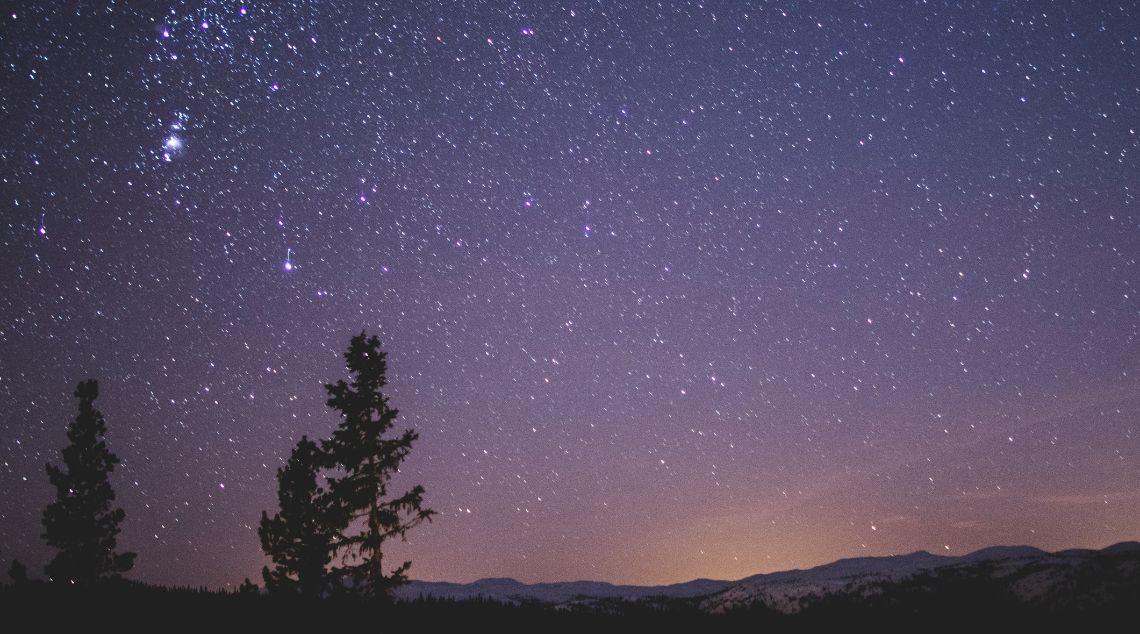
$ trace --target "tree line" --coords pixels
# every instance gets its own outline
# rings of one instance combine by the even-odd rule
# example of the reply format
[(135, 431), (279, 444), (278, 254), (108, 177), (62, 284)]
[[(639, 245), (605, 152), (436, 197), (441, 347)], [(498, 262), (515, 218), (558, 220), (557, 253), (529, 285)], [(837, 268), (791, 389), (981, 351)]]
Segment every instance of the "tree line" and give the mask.
[[(390, 491), (391, 482), (419, 435), (412, 429), (394, 433), (398, 410), (391, 406), (384, 390), (387, 384), (387, 357), (377, 336), (362, 332), (352, 338), (344, 356), (348, 377), (326, 385), (327, 404), (341, 419), (329, 438), (316, 440), (302, 436), (277, 474), (279, 508), (272, 514), (262, 511), (258, 532), (262, 548), (272, 563), (261, 571), (266, 590), (273, 594), (318, 597), (345, 594), (390, 601), (393, 589), (406, 582), (410, 560), (386, 570), (383, 554), (386, 541), (405, 538), (408, 532), (436, 514), (424, 505), (424, 488), (418, 484), (396, 495)], [(96, 380), (84, 380), (75, 388), (80, 410), (67, 429), (68, 444), (62, 451), (62, 465), (47, 464), (46, 471), (57, 495), (42, 513), (43, 538), (56, 552), (44, 569), (49, 583), (85, 587), (118, 578), (132, 569), (137, 554), (117, 551), (117, 538), (126, 513), (114, 506), (115, 494), (109, 479), (120, 459), (107, 448), (105, 419), (94, 403), (99, 394)], [(8, 572), (16, 583), (27, 582), (27, 568), (16, 560)], [(247, 578), (241, 590), (257, 590)]]

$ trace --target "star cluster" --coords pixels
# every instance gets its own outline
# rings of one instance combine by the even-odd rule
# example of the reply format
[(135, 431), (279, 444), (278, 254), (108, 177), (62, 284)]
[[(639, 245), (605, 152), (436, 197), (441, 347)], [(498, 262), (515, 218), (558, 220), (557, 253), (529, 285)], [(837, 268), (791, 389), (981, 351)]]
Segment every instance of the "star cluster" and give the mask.
[(300, 435), (326, 436), (336, 422), (321, 384), (341, 377), (348, 337), (364, 329), (380, 334), (389, 355), (391, 401), (421, 436), (400, 477), (423, 485), (438, 517), (395, 548), (417, 578), (466, 581), (489, 576), (655, 583), (801, 567), (850, 556), (924, 550), (958, 553), (998, 543), (1092, 547), (1140, 537), (1140, 268), (1140, 165), (1140, 13), (1128, 2), (664, 2), (180, 2), (32, 3), (0, 15), (0, 558), (20, 557), (36, 572), (47, 558), (38, 519), (51, 494), (42, 465), (58, 459), (79, 379), (99, 378), (110, 447), (123, 459), (112, 480), (127, 514), (120, 545), (139, 554), (133, 577), (161, 583), (221, 586), (259, 575), (258, 515), (275, 504), (275, 472)]

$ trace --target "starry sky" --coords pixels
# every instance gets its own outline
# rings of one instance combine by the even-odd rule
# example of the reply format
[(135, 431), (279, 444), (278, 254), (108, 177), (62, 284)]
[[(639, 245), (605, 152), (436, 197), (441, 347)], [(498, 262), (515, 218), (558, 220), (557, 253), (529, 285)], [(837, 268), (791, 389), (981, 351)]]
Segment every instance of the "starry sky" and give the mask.
[(0, 19), (0, 562), (18, 557), (38, 573), (51, 554), (41, 541), (40, 513), (52, 496), (43, 464), (59, 461), (79, 379), (99, 378), (110, 447), (123, 459), (112, 480), (126, 514), (120, 546), (139, 553), (133, 579), (221, 587), (259, 576), (258, 515), (276, 504), (275, 472), (302, 434), (326, 438), (339, 419), (326, 406), (322, 384), (345, 376), (341, 352), (361, 329), (379, 334), (389, 355), (390, 399), (420, 435), (398, 483), (422, 483), (438, 516), (387, 555), (413, 559), (413, 578), (460, 581), (507, 575), (529, 582), (581, 579), (650, 584), (704, 577), (731, 578), (854, 557), (925, 550), (952, 555), (995, 544), (1093, 548), (1140, 537), (1140, 168), (1140, 10), (1132, 2), (277, 2), (16, 2)]

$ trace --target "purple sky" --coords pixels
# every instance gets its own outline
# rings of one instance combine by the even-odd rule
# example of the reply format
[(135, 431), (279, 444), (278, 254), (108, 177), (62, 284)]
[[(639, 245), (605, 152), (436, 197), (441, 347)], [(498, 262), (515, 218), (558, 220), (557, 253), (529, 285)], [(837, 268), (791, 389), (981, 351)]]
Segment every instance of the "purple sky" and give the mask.
[(956, 554), (995, 544), (1093, 548), (1140, 537), (1140, 214), (1139, 210), (1140, 13), (1130, 2), (990, 3), (667, 3), (662, 7), (619, 2), (307, 3), (189, 1), (170, 3), (35, 3), (0, 15), (0, 552), (40, 572), (50, 554), (40, 539), (40, 514), (52, 495), (42, 465), (59, 459), (77, 380), (99, 378), (111, 449), (124, 461), (112, 478), (127, 516), (119, 544), (140, 554), (132, 577), (151, 582), (218, 586), (260, 576), (257, 517), (275, 505), (275, 472), (301, 434), (326, 437), (336, 423), (321, 386), (344, 375), (340, 354), (356, 331), (378, 332), (388, 353), (392, 402), (420, 433), (401, 483), (423, 483), (438, 517), (390, 555), (413, 559), (412, 577), (464, 581), (490, 576), (651, 583), (740, 576), (850, 557), (920, 550)]

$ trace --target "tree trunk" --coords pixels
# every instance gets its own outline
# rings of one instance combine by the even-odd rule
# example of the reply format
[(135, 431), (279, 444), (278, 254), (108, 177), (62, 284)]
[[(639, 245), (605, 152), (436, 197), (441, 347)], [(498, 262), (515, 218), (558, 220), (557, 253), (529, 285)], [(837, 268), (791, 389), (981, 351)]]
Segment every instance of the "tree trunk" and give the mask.
[[(370, 573), (373, 594), (387, 598), (387, 590), (384, 586), (384, 578), (382, 566), (381, 537), (381, 531), (378, 505), (376, 492), (374, 490), (370, 500), (369, 529), (375, 539), (375, 548), (371, 554)], [(377, 476), (374, 457), (369, 456), (369, 471), (374, 484), (377, 480)]]

